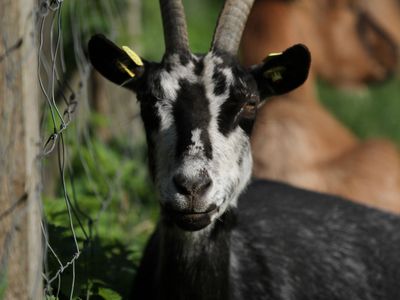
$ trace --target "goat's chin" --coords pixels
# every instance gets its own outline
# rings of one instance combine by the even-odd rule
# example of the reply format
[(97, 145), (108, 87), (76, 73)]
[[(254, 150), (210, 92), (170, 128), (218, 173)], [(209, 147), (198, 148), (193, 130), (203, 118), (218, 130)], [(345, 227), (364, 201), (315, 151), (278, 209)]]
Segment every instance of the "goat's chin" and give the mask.
[(174, 211), (170, 209), (163, 209), (164, 217), (171, 223), (172, 223), (182, 230), (191, 232), (198, 231), (204, 229), (212, 223), (215, 218), (216, 214), (218, 214), (219, 209), (216, 205), (211, 205), (207, 211), (199, 213)]
[(210, 225), (212, 221), (210, 216), (208, 212), (203, 214), (187, 214), (180, 216), (174, 217), (174, 221), (179, 228), (185, 231), (190, 231), (192, 232), (201, 230), (205, 228)]

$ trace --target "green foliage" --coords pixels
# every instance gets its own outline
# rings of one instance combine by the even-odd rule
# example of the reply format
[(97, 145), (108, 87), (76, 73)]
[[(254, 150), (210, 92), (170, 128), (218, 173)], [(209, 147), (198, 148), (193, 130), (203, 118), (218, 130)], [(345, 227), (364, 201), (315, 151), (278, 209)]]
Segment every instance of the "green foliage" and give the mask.
[[(188, 22), (188, 31), (191, 49), (195, 53), (203, 53), (207, 52), (210, 46), (218, 14), (224, 1), (209, 0), (197, 1), (184, 0), (183, 2), (185, 8), (186, 18)], [(147, 59), (156, 61), (160, 60), (164, 52), (164, 46), (163, 31), (161, 23), (161, 15), (159, 11), (159, 5), (158, 1), (142, 1), (143, 9), (142, 13), (143, 27), (142, 41), (144, 50), (143, 56)]]
[(61, 23), (64, 53), (68, 74), (70, 74), (77, 69), (77, 62), (82, 59), (76, 56), (82, 55), (80, 48), (85, 51), (88, 40), (94, 33), (102, 33), (113, 38), (117, 36), (126, 35), (127, 29), (125, 25), (125, 13), (127, 12), (128, 0), (98, 1), (89, 1), (71, 0), (62, 2), (61, 17)]
[(8, 281), (7, 270), (2, 270), (2, 272), (0, 272), (0, 299), (4, 299), (6, 290), (8, 285)]
[[(86, 299), (86, 295), (99, 299), (97, 296), (108, 295), (113, 295), (118, 300), (117, 296), (126, 298), (129, 293), (129, 288), (132, 282), (133, 277), (137, 268), (137, 263), (134, 259), (133, 251), (119, 241), (107, 242), (99, 235), (85, 241), (79, 238), (79, 243), (82, 250), (81, 254), (75, 265), (75, 276), (73, 276), (73, 267), (66, 268), (61, 277), (60, 291), (57, 293), (57, 285), (53, 286), (53, 294), (60, 294), (61, 299), (68, 296), (71, 292), (73, 280), (74, 280), (74, 296)], [(52, 225), (48, 228), (49, 234), (52, 238), (52, 244), (62, 262), (66, 262), (75, 252), (74, 244), (69, 229), (64, 227), (57, 227)], [(50, 257), (49, 262), (50, 269), (57, 270), (59, 266), (54, 258)], [(104, 299), (110, 299), (105, 296)]]
[(110, 289), (102, 288), (101, 290), (100, 288), (98, 295), (104, 298), (104, 299), (113, 300), (120, 300), (122, 299), (121, 296), (112, 290)]
[[(60, 296), (68, 297), (74, 280), (74, 296), (85, 298), (87, 293), (97, 299), (120, 299), (117, 297), (127, 297), (145, 243), (154, 226), (154, 221), (159, 213), (155, 194), (148, 176), (145, 149), (142, 143), (130, 146), (126, 145), (126, 138), (115, 139), (105, 143), (96, 138), (91, 132), (96, 132), (96, 126), (92, 126), (87, 134), (82, 137), (80, 143), (75, 135), (63, 135), (71, 163), (70, 168), (65, 168), (66, 187), (73, 213), (72, 218), (81, 254), (75, 265), (75, 278), (71, 266), (61, 274)], [(47, 220), (50, 243), (64, 266), (77, 252), (69, 223), (67, 204), (60, 181), (58, 196), (45, 199), (45, 215)], [(53, 255), (48, 255), (49, 278), (61, 267)], [(56, 294), (58, 287), (53, 285), (51, 293)], [(67, 133), (75, 132), (73, 127)]]

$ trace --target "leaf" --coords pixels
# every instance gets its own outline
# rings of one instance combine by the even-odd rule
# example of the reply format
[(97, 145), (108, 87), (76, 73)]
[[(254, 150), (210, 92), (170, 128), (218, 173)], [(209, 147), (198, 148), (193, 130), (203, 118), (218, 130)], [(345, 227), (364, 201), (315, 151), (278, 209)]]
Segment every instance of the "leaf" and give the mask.
[[(1, 274), (2, 276), (0, 276), (0, 299), (4, 299), (5, 298), (5, 294), (7, 287), (8, 284), (7, 279), (7, 275), (2, 272), (3, 274)], [(3, 276), (4, 274), (5, 276)]]
[(111, 300), (122, 300), (122, 297), (116, 292), (110, 289), (106, 288), (99, 288), (98, 295), (104, 298), (104, 299)]

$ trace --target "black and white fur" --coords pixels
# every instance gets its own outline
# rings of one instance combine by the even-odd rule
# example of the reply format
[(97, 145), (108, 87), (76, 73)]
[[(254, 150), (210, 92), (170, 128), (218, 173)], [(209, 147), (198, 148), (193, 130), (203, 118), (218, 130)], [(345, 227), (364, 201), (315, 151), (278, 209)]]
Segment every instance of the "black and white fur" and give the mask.
[[(249, 137), (260, 98), (290, 90), (303, 82), (309, 67), (309, 54), (303, 46), (296, 46), (289, 49), (277, 58), (272, 58), (250, 69), (243, 69), (236, 59), (237, 44), (252, 0), (228, 1), (220, 17), (211, 51), (204, 56), (192, 55), (188, 49), (180, 0), (161, 0), (167, 52), (161, 63), (144, 62), (143, 66), (132, 62), (123, 51), (102, 36), (94, 36), (89, 44), (89, 55), (94, 66), (106, 77), (118, 84), (126, 86), (137, 93), (147, 137), (150, 169), (159, 194), (161, 214), (157, 229), (149, 241), (136, 277), (133, 299), (243, 299), (382, 300), (400, 300), (400, 219), (395, 217), (339, 198), (298, 189), (279, 183), (264, 181), (250, 182), (252, 162)], [(283, 82), (270, 79), (268, 71), (284, 65)], [(242, 22), (236, 35), (224, 34), (224, 30), (233, 30), (231, 23), (237, 19)], [(121, 62), (136, 74), (132, 79), (118, 66)], [(296, 61), (302, 61), (304, 70), (297, 69)], [(169, 20), (176, 20), (177, 30)]]

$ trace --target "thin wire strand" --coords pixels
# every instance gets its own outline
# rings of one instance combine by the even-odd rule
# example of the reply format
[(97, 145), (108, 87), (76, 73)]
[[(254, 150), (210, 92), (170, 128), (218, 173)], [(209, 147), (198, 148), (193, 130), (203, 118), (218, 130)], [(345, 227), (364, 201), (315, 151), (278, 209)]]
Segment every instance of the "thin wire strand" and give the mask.
[[(70, 0), (66, 8), (62, 0), (41, 0), (38, 10), (39, 16), (38, 73), (38, 81), (45, 100), (46, 111), (42, 120), (44, 129), (46, 118), (50, 117), (53, 132), (49, 134), (43, 146), (42, 157), (47, 157), (53, 153), (57, 156), (59, 174), (68, 223), (68, 231), (71, 236), (74, 250), (70, 257), (66, 260), (59, 255), (51, 242), (45, 220), (42, 220), (41, 227), (46, 251), (45, 258), (54, 258), (57, 265), (56, 270), (51, 270), (45, 262), (45, 270), (42, 276), (45, 283), (45, 294), (57, 296), (64, 296), (63, 275), (66, 269), (71, 268), (72, 275), (69, 293), (69, 299), (73, 299), (76, 286), (76, 272), (77, 262), (87, 248), (88, 262), (91, 258), (92, 238), (99, 220), (113, 200), (121, 174), (120, 170), (110, 178), (99, 161), (99, 155), (93, 143), (91, 134), (86, 123), (79, 130), (79, 124), (75, 126), (76, 131), (67, 130), (72, 123), (79, 99), (80, 110), (86, 113), (91, 113), (88, 98), (88, 84), (91, 69), (83, 47), (82, 42), (89, 33), (90, 29), (85, 12), (95, 8), (93, 13), (114, 24), (121, 21), (119, 17), (120, 13), (114, 4), (103, 0), (97, 3), (98, 7), (87, 2)], [(94, 194), (100, 205), (98, 210), (93, 217), (82, 210), (79, 206), (79, 196), (76, 192), (74, 180), (74, 173), (70, 161), (71, 156), (68, 150), (67, 141), (71, 141), (77, 149), (78, 158)], [(62, 21), (62, 10), (69, 7), (69, 22), (71, 27), (74, 57), (78, 76), (78, 87), (74, 88), (66, 79), (67, 67), (65, 58)], [(99, 190), (87, 159), (98, 167), (95, 174), (106, 186), (106, 193)], [(86, 299), (90, 294), (91, 286), (88, 281), (86, 291)], [(61, 100), (65, 108), (62, 115), (58, 100)], [(82, 148), (84, 144), (88, 156), (84, 158)], [(112, 26), (114, 35), (116, 26)], [(90, 265), (86, 264), (89, 273)], [(86, 226), (82, 220), (88, 221)], [(68, 137), (71, 132), (73, 137)]]

